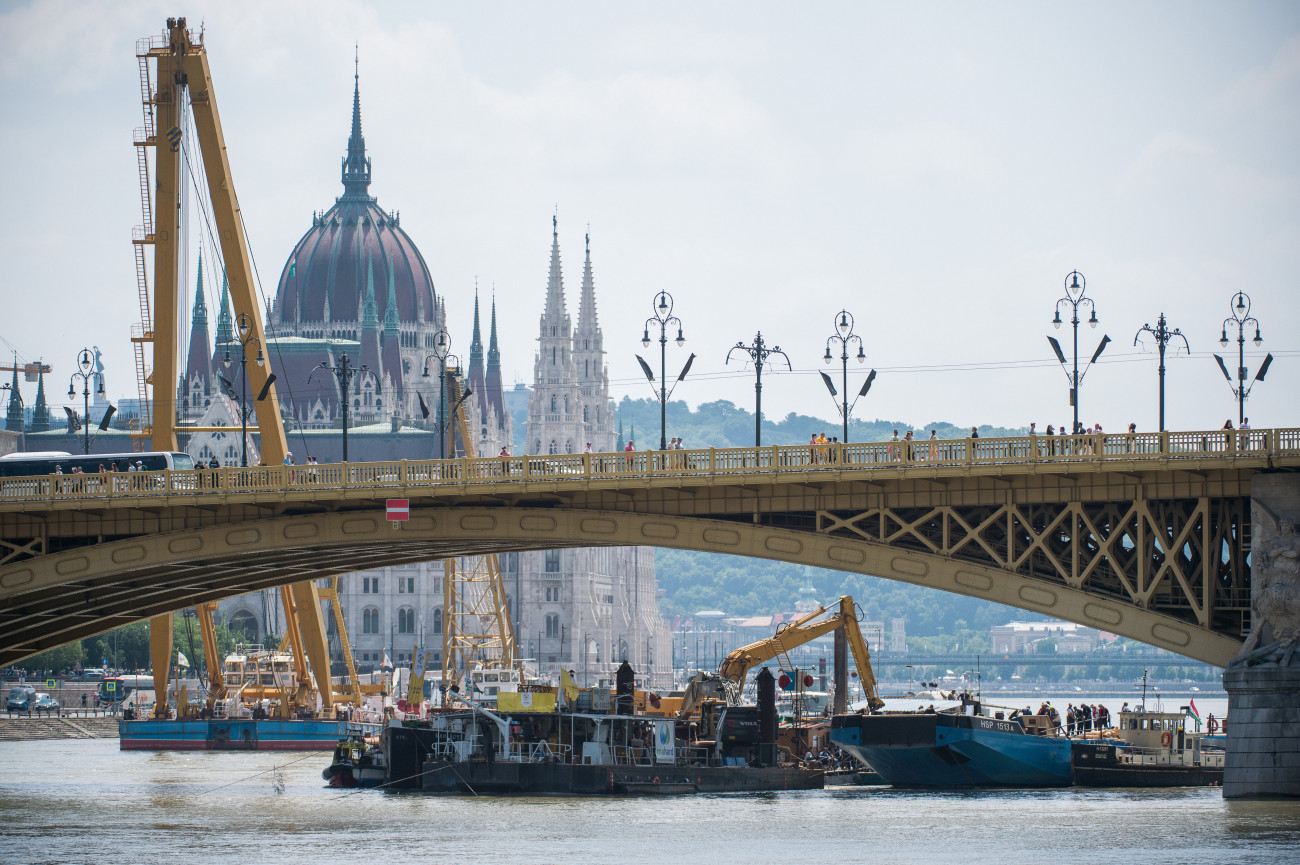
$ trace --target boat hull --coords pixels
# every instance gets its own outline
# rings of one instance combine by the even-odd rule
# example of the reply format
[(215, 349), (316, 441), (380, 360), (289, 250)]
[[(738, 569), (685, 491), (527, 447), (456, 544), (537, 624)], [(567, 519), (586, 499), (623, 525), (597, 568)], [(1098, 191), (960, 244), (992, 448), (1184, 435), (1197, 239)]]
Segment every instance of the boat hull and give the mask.
[(144, 719), (119, 722), (120, 750), (333, 750), (340, 738), (347, 735), (347, 722), (319, 719), (298, 720), (294, 719), (175, 720)]
[(1222, 786), (1223, 770), (1222, 766), (1182, 765), (1170, 763), (1128, 763), (1120, 761), (1120, 752), (1113, 743), (1075, 742), (1073, 748), (1074, 779), (1077, 786), (1124, 788)]
[(1069, 740), (1025, 734), (1017, 723), (978, 717), (934, 714), (912, 714), (904, 715), (846, 715), (833, 718), (831, 741), (872, 767), (886, 783), (896, 786), (961, 788), (980, 787), (1060, 787), (1072, 784), (1071, 753)]
[(452, 763), (430, 761), (423, 765), (421, 789), (426, 792), (522, 795), (562, 794), (577, 795), (630, 795), (663, 796), (703, 793), (748, 792), (819, 789), (823, 788), (824, 772), (819, 769), (807, 769), (792, 765), (768, 767), (702, 767), (663, 765), (635, 766), (513, 762), (489, 762), (484, 759)]

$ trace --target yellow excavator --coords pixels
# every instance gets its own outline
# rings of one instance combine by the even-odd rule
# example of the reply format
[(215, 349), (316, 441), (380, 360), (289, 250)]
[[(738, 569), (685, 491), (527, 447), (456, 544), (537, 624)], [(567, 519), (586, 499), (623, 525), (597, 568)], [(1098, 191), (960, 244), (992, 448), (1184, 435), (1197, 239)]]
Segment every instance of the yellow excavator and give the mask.
[(716, 701), (736, 705), (743, 689), (745, 677), (751, 669), (767, 661), (784, 655), (793, 649), (827, 633), (842, 629), (851, 652), (864, 690), (869, 712), (879, 711), (885, 705), (877, 693), (875, 676), (871, 666), (869, 650), (860, 630), (857, 608), (851, 596), (842, 596), (838, 602), (838, 611), (818, 621), (828, 610), (823, 606), (779, 627), (775, 635), (735, 650), (724, 659), (717, 674), (697, 673), (685, 689), (678, 717), (685, 718), (707, 701)]

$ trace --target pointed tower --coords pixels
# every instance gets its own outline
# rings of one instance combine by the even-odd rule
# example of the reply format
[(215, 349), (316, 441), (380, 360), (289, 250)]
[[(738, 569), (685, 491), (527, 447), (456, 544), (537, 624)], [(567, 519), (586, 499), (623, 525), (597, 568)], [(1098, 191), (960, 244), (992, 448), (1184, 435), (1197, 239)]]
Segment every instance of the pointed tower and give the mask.
[(539, 323), (539, 349), (535, 364), (533, 393), (530, 398), (526, 445), (530, 453), (581, 453), (585, 445), (581, 420), (580, 388), (575, 376), (571, 324), (566, 309), (558, 240), (558, 219), (553, 216), (553, 239), (545, 307)]
[(226, 275), (223, 269), (221, 294), (213, 357), (210, 369), (220, 370), (224, 361), (224, 356), (234, 339), (233, 334), (233, 316), (231, 312), (229, 289)]
[(496, 416), (504, 423), (506, 418), (501, 373), (501, 363), (497, 329), (497, 321), (495, 301), (495, 293), (493, 293), (491, 312), (490, 332), (485, 383), (486, 402), (490, 408), (496, 412)]
[(368, 191), (371, 180), (371, 160), (366, 155), (364, 138), (362, 134), (359, 95), (359, 57), (354, 60), (354, 96), (351, 131), (348, 142), (348, 151), (342, 162), (342, 180), (345, 190), (344, 199), (371, 201)]
[(361, 332), (361, 351), (359, 364), (367, 366), (375, 375), (371, 376), (358, 375), (353, 384), (353, 394), (362, 393), (361, 414), (373, 417), (376, 408), (371, 398), (367, 398), (366, 394), (373, 394), (375, 387), (376, 377), (384, 375), (379, 352), (380, 336), (380, 329), (377, 304), (374, 291), (373, 259), (368, 253), (367, 258), (366, 287), (362, 309)]
[(593, 270), (591, 261), (590, 236), (589, 231), (585, 238), (585, 259), (578, 320), (573, 339), (574, 370), (580, 390), (582, 434), (583, 442), (591, 442), (595, 452), (609, 452), (615, 449), (615, 438), (612, 421), (613, 407), (609, 397), (608, 379), (605, 370), (605, 353), (603, 349), (603, 336), (597, 317)]
[(399, 409), (402, 393), (403, 374), (400, 339), (401, 338), (395, 284), (394, 263), (390, 258), (387, 262), (387, 291), (383, 330), (382, 353), (383, 372), (393, 383), (389, 393), (388, 414)]
[(6, 430), (21, 433), (25, 430), (24, 416), (17, 370), (18, 365), (16, 353), (14, 359), (12, 381), (9, 393), (9, 399), (6, 418)]
[[(196, 376), (200, 377), (205, 385), (211, 381), (211, 366), (212, 356), (207, 311), (203, 286), (203, 273), (201, 252), (200, 252), (197, 271), (195, 296), (188, 356), (185, 376), (187, 383), (193, 380)], [(227, 321), (227, 334), (231, 324)]]
[(44, 366), (40, 364), (37, 396), (32, 418), (31, 432), (41, 432), (48, 431), (51, 427), (50, 418), (44, 388)]
[(486, 411), (488, 404), (485, 380), (483, 343), (481, 335), (480, 314), (478, 292), (476, 282), (474, 302), (474, 311), (468, 375), (469, 387), (478, 398), (478, 404), (480, 408), (480, 422), (484, 422), (486, 418)]

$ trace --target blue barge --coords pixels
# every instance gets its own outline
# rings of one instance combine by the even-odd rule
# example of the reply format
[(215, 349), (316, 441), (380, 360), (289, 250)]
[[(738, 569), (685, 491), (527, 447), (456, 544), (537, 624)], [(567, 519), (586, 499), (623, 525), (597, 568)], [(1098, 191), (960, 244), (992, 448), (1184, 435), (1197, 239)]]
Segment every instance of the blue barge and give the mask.
[(341, 738), (348, 736), (349, 723), (341, 719), (194, 719), (170, 720), (149, 718), (137, 720), (123, 720), (119, 722), (120, 750), (273, 750), (332, 751)]

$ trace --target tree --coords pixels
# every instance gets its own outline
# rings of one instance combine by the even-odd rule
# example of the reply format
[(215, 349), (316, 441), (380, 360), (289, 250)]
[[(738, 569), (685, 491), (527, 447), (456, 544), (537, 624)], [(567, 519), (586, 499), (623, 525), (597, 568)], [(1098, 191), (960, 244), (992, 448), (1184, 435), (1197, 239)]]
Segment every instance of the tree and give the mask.
[(56, 672), (62, 672), (72, 668), (84, 658), (84, 649), (80, 641), (74, 641), (38, 654), (27, 659), (23, 663), (26, 668), (40, 670), (52, 670)]

